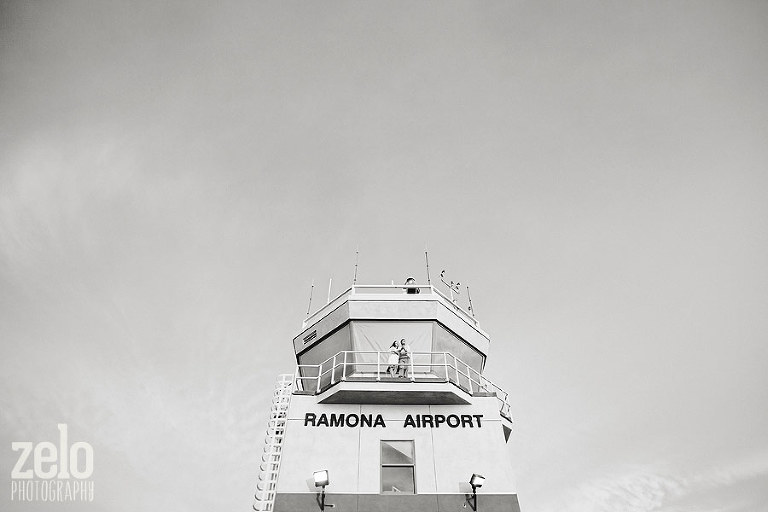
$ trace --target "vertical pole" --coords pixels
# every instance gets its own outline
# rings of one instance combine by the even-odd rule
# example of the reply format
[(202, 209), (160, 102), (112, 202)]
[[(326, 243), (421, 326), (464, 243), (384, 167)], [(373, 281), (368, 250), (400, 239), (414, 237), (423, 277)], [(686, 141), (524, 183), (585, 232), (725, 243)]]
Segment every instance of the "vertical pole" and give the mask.
[(426, 265), (427, 277), (428, 285), (432, 286), (431, 285), (431, 282), (430, 275), (428, 257), (428, 252), (426, 248), (425, 249), (425, 257)]
[(343, 365), (342, 374), (342, 381), (346, 381), (346, 377), (347, 357), (347, 351), (344, 351)]
[(471, 374), (469, 364), (465, 363), (467, 374), (469, 389), (470, 394), (473, 394), (473, 390)]
[(456, 377), (456, 385), (461, 388), (460, 377), (459, 378), (460, 373), (458, 369), (458, 362), (457, 358), (453, 355), (453, 360), (455, 369)]
[(353, 282), (353, 287), (356, 283), (357, 278), (358, 262), (359, 250), (360, 249), (356, 248), (356, 255), (355, 266)]
[(472, 315), (473, 319), (475, 318), (475, 312), (472, 304), (470, 292), (468, 284), (467, 287), (466, 285), (467, 290), (469, 305), (469, 309)]
[(444, 352), (444, 360), (445, 374), (445, 378), (446, 382), (449, 382), (448, 367), (448, 353), (446, 352)]
[(330, 303), (331, 294), (332, 278), (329, 278), (329, 284), (327, 298), (327, 304)]
[(314, 280), (312, 280), (311, 288), (310, 293), (308, 308), (307, 313), (307, 317), (309, 317), (311, 307), (312, 297), (314, 285)]
[(333, 385), (335, 382), (335, 375), (336, 359), (337, 355), (336, 353), (333, 357), (332, 361), (331, 376), (331, 380), (330, 384)]
[(410, 363), (410, 367), (411, 381), (415, 383), (414, 363), (415, 353), (411, 352)]
[(381, 380), (381, 373), (380, 369), (381, 363), (381, 352), (377, 352), (377, 376), (376, 380), (379, 381)]
[(316, 394), (319, 394), (321, 389), (321, 385), (322, 365), (320, 364), (317, 365), (318, 370), (317, 381), (317, 389)]

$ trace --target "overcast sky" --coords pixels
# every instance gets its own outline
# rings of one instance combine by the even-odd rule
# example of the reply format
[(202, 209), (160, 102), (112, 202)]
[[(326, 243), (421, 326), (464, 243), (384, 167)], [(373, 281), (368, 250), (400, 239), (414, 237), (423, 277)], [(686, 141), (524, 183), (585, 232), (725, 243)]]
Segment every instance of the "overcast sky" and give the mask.
[[(400, 282), (410, 273), (423, 283), (425, 246), (433, 271), (470, 285), (477, 316), (492, 340), (486, 375), (510, 392), (516, 427), (509, 444), (523, 512), (753, 512), (768, 508), (768, 6), (766, 2), (687, 2), (142, 2), (0, 2), (0, 419), (0, 473), (7, 478), (16, 459), (10, 441), (57, 441), (56, 423), (68, 423), (70, 441), (88, 441), (95, 449), (95, 502), (87, 506), (45, 506), (46, 511), (250, 510), (275, 376), (293, 371), (292, 337), (299, 332), (313, 278), (317, 301), (350, 285), (358, 246), (360, 283)], [(22, 512), (44, 509), (38, 504), (17, 504), (1, 493), (0, 509)]]

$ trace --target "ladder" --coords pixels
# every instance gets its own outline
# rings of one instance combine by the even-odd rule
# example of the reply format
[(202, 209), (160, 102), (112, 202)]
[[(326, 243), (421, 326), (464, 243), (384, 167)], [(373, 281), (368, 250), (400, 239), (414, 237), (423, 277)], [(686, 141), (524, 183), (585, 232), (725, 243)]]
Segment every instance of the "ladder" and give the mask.
[(285, 431), (287, 410), (289, 405), (294, 384), (294, 374), (280, 374), (274, 387), (269, 419), (266, 431), (265, 441), (253, 508), (256, 511), (272, 511), (274, 503), (282, 449)]

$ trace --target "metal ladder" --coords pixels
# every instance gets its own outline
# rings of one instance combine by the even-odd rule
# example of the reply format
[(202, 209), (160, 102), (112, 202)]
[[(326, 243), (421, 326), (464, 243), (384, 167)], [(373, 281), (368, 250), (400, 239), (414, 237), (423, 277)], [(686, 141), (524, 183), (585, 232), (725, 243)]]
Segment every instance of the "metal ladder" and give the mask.
[(278, 376), (273, 395), (263, 451), (253, 509), (257, 511), (269, 511), (273, 510), (283, 442), (284, 438), (287, 412), (294, 384), (294, 374), (282, 374)]

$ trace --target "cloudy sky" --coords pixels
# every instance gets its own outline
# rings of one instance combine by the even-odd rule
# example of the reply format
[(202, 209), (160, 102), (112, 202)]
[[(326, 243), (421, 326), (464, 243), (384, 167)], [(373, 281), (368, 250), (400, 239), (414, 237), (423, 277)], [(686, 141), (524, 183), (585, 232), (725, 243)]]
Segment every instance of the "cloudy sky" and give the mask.
[(422, 282), (425, 246), (433, 270), (470, 285), (479, 321), (493, 339), (486, 374), (510, 393), (517, 426), (509, 445), (523, 512), (747, 512), (768, 510), (768, 4), (762, 2), (206, 2), (2, 2), (0, 6), (0, 419), (0, 472), (7, 481), (16, 458), (11, 441), (57, 441), (56, 423), (68, 423), (70, 440), (94, 445), (96, 500), (87, 507), (12, 503), (5, 483), (0, 510), (19, 511), (250, 510), (271, 392), (276, 375), (294, 370), (291, 340), (300, 328), (313, 278), (316, 299), (351, 284), (356, 248), (360, 249), (359, 282), (388, 283), (413, 273)]

